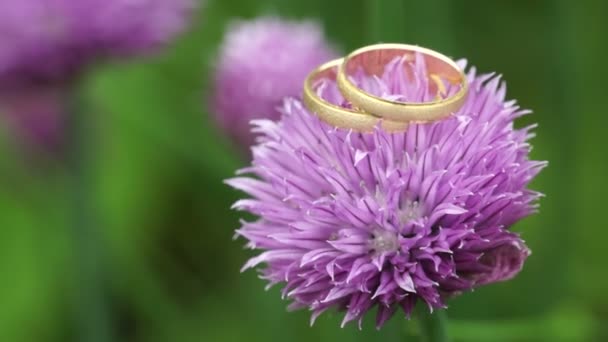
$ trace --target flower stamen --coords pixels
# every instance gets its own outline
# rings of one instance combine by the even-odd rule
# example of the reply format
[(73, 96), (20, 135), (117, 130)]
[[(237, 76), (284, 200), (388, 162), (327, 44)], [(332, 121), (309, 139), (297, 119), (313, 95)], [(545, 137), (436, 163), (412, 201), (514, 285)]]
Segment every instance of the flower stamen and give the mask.
[(372, 239), (370, 242), (370, 247), (375, 253), (396, 252), (399, 248), (398, 238), (396, 233), (387, 230), (381, 229), (376, 229), (372, 234)]
[(419, 219), (422, 215), (423, 211), (422, 207), (418, 201), (414, 201), (407, 199), (405, 203), (401, 208), (398, 213), (400, 222), (401, 224), (405, 224), (412, 220)]

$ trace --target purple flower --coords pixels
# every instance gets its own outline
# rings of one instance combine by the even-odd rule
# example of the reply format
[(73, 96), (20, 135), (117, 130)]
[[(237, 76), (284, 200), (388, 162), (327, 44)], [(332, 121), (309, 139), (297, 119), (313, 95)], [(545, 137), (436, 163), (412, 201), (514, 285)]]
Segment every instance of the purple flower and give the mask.
[(281, 116), (277, 109), (284, 97), (291, 96), (299, 96), (301, 92), (301, 85), (308, 73), (318, 65), (335, 57), (336, 53), (326, 40), (322, 30), (317, 23), (309, 21), (298, 22), (272, 17), (263, 17), (250, 21), (239, 21), (232, 24), (227, 33), (219, 54), (215, 77), (215, 91), (211, 109), (221, 127), (243, 150), (247, 150), (254, 141), (254, 135), (251, 131), (250, 122), (253, 119), (267, 118), (275, 121)]
[[(228, 180), (228, 184), (249, 194), (251, 198), (239, 200), (233, 207), (260, 216), (256, 222), (243, 222), (237, 234), (249, 240), (248, 247), (264, 251), (246, 263), (244, 270), (266, 263), (260, 275), (271, 284), (284, 283), (282, 295), (292, 301), (290, 308), (310, 308), (313, 322), (324, 311), (333, 308), (346, 311), (343, 324), (353, 320), (361, 321), (366, 312), (378, 306), (376, 319), (378, 328), (400, 307), (408, 318), (416, 303), (421, 302), (431, 309), (445, 308), (445, 299), (478, 286), (509, 279), (520, 271), (529, 251), (519, 235), (509, 230), (514, 223), (535, 211), (540, 194), (527, 189), (527, 185), (547, 163), (528, 159), (533, 126), (515, 130), (512, 121), (530, 111), (522, 110), (512, 101), (505, 101), (506, 86), (494, 74), (476, 76), (475, 68), (471, 68), (467, 76), (471, 85), (465, 105), (448, 119), (428, 124), (411, 125), (407, 132), (390, 134), (378, 128), (370, 135), (330, 127), (311, 114), (298, 99), (285, 99), (281, 121), (257, 120), (255, 131), (264, 135), (253, 149), (252, 166), (240, 171), (241, 176)], [(401, 59), (396, 59), (386, 67), (382, 78), (373, 79), (355, 75), (356, 81), (367, 91), (389, 97), (420, 101), (431, 98), (422, 59), (417, 58), (414, 66)], [(318, 94), (334, 103), (344, 103), (334, 81), (325, 79), (318, 89)], [(406, 79), (403, 62), (413, 69), (413, 81)]]
[(0, 86), (14, 86), (15, 82), (21, 83), (44, 82), (70, 77), (72, 73), (96, 58), (128, 55), (146, 52), (163, 44), (183, 28), (187, 15), (194, 6), (194, 0), (5, 0), (0, 13)]

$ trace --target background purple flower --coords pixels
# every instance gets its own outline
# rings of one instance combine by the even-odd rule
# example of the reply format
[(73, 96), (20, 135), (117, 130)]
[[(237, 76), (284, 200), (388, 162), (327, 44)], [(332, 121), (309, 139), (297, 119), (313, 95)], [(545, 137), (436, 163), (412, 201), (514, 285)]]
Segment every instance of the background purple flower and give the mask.
[[(235, 202), (234, 207), (260, 216), (257, 221), (243, 223), (237, 234), (249, 240), (248, 247), (264, 251), (247, 262), (244, 269), (266, 264), (260, 273), (270, 284), (283, 283), (283, 296), (292, 301), (291, 308), (310, 308), (313, 320), (330, 307), (346, 311), (343, 324), (353, 320), (361, 320), (366, 312), (378, 306), (376, 319), (378, 328), (400, 307), (408, 318), (416, 303), (420, 302), (431, 309), (444, 308), (447, 298), (481, 285), (510, 279), (519, 272), (530, 252), (519, 235), (509, 230), (516, 221), (534, 212), (540, 194), (527, 189), (527, 185), (547, 163), (528, 159), (533, 126), (515, 130), (513, 120), (529, 112), (519, 108), (514, 101), (505, 101), (506, 86), (494, 75), (477, 75), (473, 67), (468, 74), (470, 89), (465, 105), (450, 118), (436, 123), (410, 126), (408, 132), (389, 134), (379, 129), (372, 134), (361, 134), (330, 127), (305, 109), (298, 99), (287, 99), (282, 108), (282, 121), (258, 120), (255, 131), (264, 135), (253, 149), (253, 165), (241, 171), (242, 176), (226, 181), (232, 186), (247, 193), (252, 197)], [(425, 76), (423, 60), (418, 58), (412, 67), (415, 78), (409, 81), (402, 70), (406, 61), (398, 58), (389, 64), (380, 79), (365, 78), (362, 74), (356, 75), (356, 81), (367, 91), (386, 97), (403, 97), (415, 102), (433, 98)], [(333, 80), (325, 80), (318, 89), (318, 94), (334, 103), (345, 103)]]
[(254, 20), (234, 22), (229, 28), (220, 51), (217, 61), (215, 80), (215, 92), (211, 109), (223, 130), (243, 149), (247, 149), (254, 141), (254, 135), (251, 131), (250, 120), (262, 118), (278, 119), (280, 115), (277, 108), (285, 96), (300, 96), (302, 83), (309, 72), (322, 63), (335, 57), (336, 53), (326, 40), (320, 25), (311, 21), (290, 21), (272, 17), (263, 17)]
[(68, 77), (76, 70), (93, 59), (105, 56), (120, 56), (145, 52), (164, 43), (183, 28), (187, 15), (194, 6), (194, 0), (5, 0), (0, 11), (0, 86), (14, 86), (16, 82), (34, 83)]

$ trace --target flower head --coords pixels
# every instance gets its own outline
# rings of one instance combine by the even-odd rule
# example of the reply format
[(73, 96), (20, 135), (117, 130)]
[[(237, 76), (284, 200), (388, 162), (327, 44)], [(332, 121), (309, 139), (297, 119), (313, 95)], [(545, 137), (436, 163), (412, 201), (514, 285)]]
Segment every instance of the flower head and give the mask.
[[(431, 308), (444, 308), (446, 298), (481, 285), (510, 279), (520, 271), (529, 251), (519, 235), (509, 230), (516, 221), (534, 212), (540, 194), (527, 189), (527, 185), (546, 163), (528, 159), (533, 126), (515, 130), (513, 120), (529, 112), (518, 108), (514, 101), (505, 101), (505, 85), (494, 75), (477, 75), (472, 67), (467, 76), (471, 88), (464, 106), (449, 118), (436, 123), (411, 125), (407, 132), (390, 134), (378, 128), (369, 135), (330, 127), (311, 114), (298, 99), (287, 99), (282, 108), (283, 118), (278, 122), (258, 120), (256, 131), (264, 135), (253, 149), (253, 166), (241, 171), (242, 176), (226, 181), (232, 186), (249, 194), (251, 198), (239, 200), (233, 207), (260, 216), (256, 222), (243, 222), (237, 234), (249, 240), (248, 247), (264, 251), (247, 262), (244, 269), (266, 264), (261, 273), (271, 284), (284, 283), (283, 295), (292, 301), (291, 308), (310, 308), (313, 320), (326, 309), (335, 308), (346, 311), (343, 323), (362, 319), (366, 312), (377, 306), (377, 324), (379, 328), (400, 307), (408, 317), (417, 301)], [(386, 97), (404, 97), (414, 102), (430, 98), (422, 58), (411, 63), (398, 58), (387, 66), (381, 78), (364, 80), (362, 74), (354, 76), (364, 90)], [(335, 103), (344, 103), (333, 80), (324, 80), (318, 91), (319, 95)], [(403, 71), (404, 63), (408, 63), (416, 77), (410, 82)]]
[(276, 120), (281, 116), (277, 109), (284, 97), (300, 95), (302, 84), (307, 74), (320, 64), (335, 57), (336, 53), (326, 40), (322, 30), (317, 23), (309, 21), (299, 22), (285, 20), (273, 17), (264, 17), (250, 21), (239, 21), (232, 24), (227, 33), (219, 54), (215, 78), (215, 91), (212, 109), (220, 126), (242, 149), (248, 149), (254, 141), (254, 135), (251, 131), (250, 120), (265, 118)]
[(182, 29), (187, 15), (194, 6), (194, 0), (14, 0), (7, 0), (0, 12), (0, 84), (14, 86), (15, 82), (43, 82), (69, 77), (73, 72), (95, 59), (100, 57), (129, 55), (146, 52), (161, 45)]

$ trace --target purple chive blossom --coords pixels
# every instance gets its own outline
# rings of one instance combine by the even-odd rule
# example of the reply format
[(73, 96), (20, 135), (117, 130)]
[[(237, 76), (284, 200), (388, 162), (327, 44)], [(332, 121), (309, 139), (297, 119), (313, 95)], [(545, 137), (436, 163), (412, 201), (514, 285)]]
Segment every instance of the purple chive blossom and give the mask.
[(0, 95), (0, 118), (2, 125), (7, 128), (6, 133), (11, 135), (16, 144), (32, 153), (58, 154), (62, 152), (65, 125), (59, 92), (53, 89), (35, 90), (31, 89), (27, 92), (4, 93)]
[[(410, 126), (407, 132), (390, 134), (378, 128), (371, 134), (361, 134), (331, 127), (312, 115), (298, 99), (286, 99), (281, 109), (283, 116), (281, 121), (257, 120), (255, 131), (263, 135), (253, 150), (252, 166), (240, 171), (240, 177), (227, 180), (228, 184), (247, 193), (251, 198), (239, 200), (233, 207), (260, 216), (256, 222), (243, 222), (237, 234), (247, 239), (249, 247), (263, 252), (247, 262), (243, 270), (265, 264), (260, 276), (272, 284), (283, 283), (283, 297), (293, 301), (289, 308), (310, 308), (313, 322), (323, 312), (331, 308), (346, 311), (343, 324), (353, 320), (361, 321), (367, 311), (377, 306), (376, 322), (379, 328), (400, 308), (408, 318), (418, 301), (432, 309), (446, 308), (446, 299), (485, 284), (508, 280), (518, 273), (530, 252), (518, 234), (509, 230), (515, 222), (535, 212), (540, 194), (527, 189), (527, 185), (547, 163), (528, 159), (534, 125), (519, 129), (514, 128), (512, 121), (530, 111), (520, 109), (514, 101), (505, 101), (506, 85), (494, 74), (478, 75), (472, 67), (467, 76), (471, 85), (465, 105), (449, 118), (438, 122)], [(382, 78), (372, 79), (355, 74), (355, 79), (364, 90), (386, 97), (401, 98), (417, 101), (432, 99), (422, 59), (418, 57), (413, 65), (398, 57), (386, 67)], [(344, 103), (334, 81), (325, 79), (318, 89), (319, 95), (334, 103)], [(404, 63), (413, 69), (414, 81), (407, 80), (403, 71)]]
[(195, 0), (4, 0), (0, 15), (0, 86), (13, 86), (17, 83), (34, 83), (54, 81), (68, 77), (74, 72), (96, 58), (129, 55), (147, 52), (165, 43), (183, 28), (187, 16), (195, 5)]
[(219, 53), (215, 77), (215, 91), (211, 110), (214, 114), (220, 126), (244, 151), (254, 142), (254, 135), (251, 131), (250, 121), (254, 119), (267, 118), (275, 121), (281, 116), (277, 109), (284, 97), (300, 95), (303, 81), (309, 72), (322, 63), (334, 58), (337, 54), (327, 41), (320, 26), (313, 21), (288, 21), (273, 17), (264, 17), (250, 21), (237, 21), (230, 26)]

